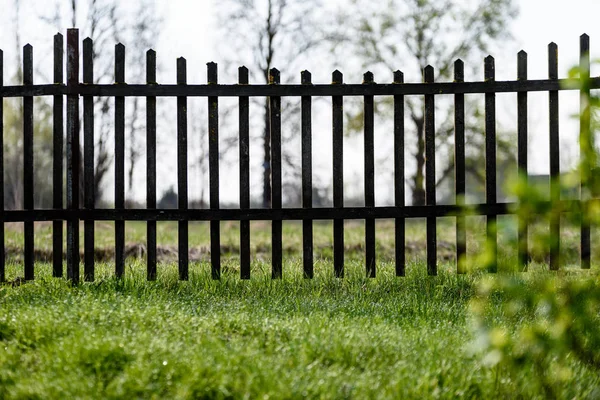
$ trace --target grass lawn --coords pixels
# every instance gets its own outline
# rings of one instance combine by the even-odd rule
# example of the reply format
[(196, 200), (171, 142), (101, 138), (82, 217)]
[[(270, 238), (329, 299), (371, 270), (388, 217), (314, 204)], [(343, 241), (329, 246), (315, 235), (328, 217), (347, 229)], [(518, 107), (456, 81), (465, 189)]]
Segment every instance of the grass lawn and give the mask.
[[(423, 231), (418, 223), (407, 228), (408, 243), (415, 243), (414, 255), (409, 258), (406, 278), (394, 277), (393, 248), (386, 243), (394, 228), (382, 223), (378, 231), (379, 267), (377, 279), (364, 278), (361, 225), (348, 226), (346, 279), (334, 279), (330, 257), (330, 224), (315, 227), (316, 260), (314, 280), (302, 279), (301, 260), (297, 251), (301, 236), (297, 225), (285, 223), (284, 240), (286, 251), (283, 280), (271, 281), (268, 246), (270, 229), (262, 229), (260, 223), (253, 227), (252, 281), (240, 281), (236, 267), (236, 224), (224, 228), (223, 243), (233, 249), (224, 251), (223, 279), (212, 281), (205, 249), (190, 266), (190, 281), (178, 282), (176, 263), (166, 257), (160, 264), (157, 282), (145, 282), (145, 261), (128, 258), (125, 280), (114, 280), (111, 262), (98, 262), (95, 282), (72, 287), (66, 280), (51, 278), (51, 265), (43, 262), (36, 263), (36, 280), (18, 286), (0, 285), (0, 399), (71, 398), (334, 398), (544, 398), (544, 394), (529, 384), (536, 372), (526, 363), (517, 377), (500, 367), (487, 367), (475, 349), (476, 335), (472, 327), (469, 302), (475, 295), (480, 271), (457, 277), (453, 260), (440, 262), (439, 277), (428, 277), (421, 256)], [(561, 398), (587, 398), (599, 395), (600, 377), (577, 361), (571, 361), (574, 377), (559, 389)], [(208, 232), (203, 224), (192, 224), (190, 246), (208, 246)], [(515, 330), (522, 321), (504, 317), (500, 299), (490, 311), (498, 324)], [(176, 230), (171, 233), (172, 224), (162, 224), (158, 243), (166, 247), (176, 244)], [(128, 243), (144, 242), (143, 224), (128, 224)], [(8, 280), (23, 274), (17, 252), (7, 265)], [(547, 274), (544, 264), (534, 264), (530, 273), (518, 275), (527, 283), (532, 277)], [(110, 247), (110, 229), (98, 228), (99, 246)], [(21, 232), (7, 228), (8, 245), (19, 246)], [(51, 246), (43, 239), (36, 239), (38, 249)], [(452, 242), (453, 234), (444, 233), (440, 241)], [(577, 272), (565, 271), (567, 278), (575, 276)], [(596, 268), (584, 276), (597, 276)], [(505, 263), (513, 256), (507, 253)]]

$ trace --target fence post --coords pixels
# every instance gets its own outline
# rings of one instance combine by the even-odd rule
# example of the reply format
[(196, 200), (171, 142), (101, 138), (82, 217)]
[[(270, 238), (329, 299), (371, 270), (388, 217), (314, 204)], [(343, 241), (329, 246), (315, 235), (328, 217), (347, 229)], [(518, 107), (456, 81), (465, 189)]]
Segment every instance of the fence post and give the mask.
[[(495, 101), (495, 92), (485, 93), (485, 125), (486, 171), (486, 204), (491, 205), (497, 203), (496, 182), (496, 124)], [(496, 226), (497, 220), (497, 216), (488, 214), (486, 223), (487, 251), (492, 252), (491, 257), (492, 261), (489, 267), (489, 272), (497, 272), (497, 230)], [(484, 62), (484, 74), (485, 82), (495, 82), (495, 62), (493, 56), (487, 56)]]
[[(433, 93), (425, 95), (425, 141), (426, 163), (426, 205), (431, 207), (430, 212), (428, 209), (426, 236), (427, 234), (427, 269), (429, 275), (437, 275), (437, 238), (436, 234), (437, 226), (437, 222), (435, 214), (436, 196), (435, 157), (435, 101)], [(434, 70), (432, 66), (427, 66), (424, 70), (424, 83), (434, 83)]]
[[(528, 96), (527, 92), (519, 92), (517, 95), (518, 141), (518, 166), (520, 182), (526, 185), (528, 184), (528, 157), (527, 153), (528, 135)], [(518, 249), (518, 258), (520, 267), (523, 271), (527, 269), (529, 259), (528, 248), (528, 223), (522, 210), (519, 214)], [(518, 56), (517, 80), (522, 81), (527, 81), (527, 53), (524, 51), (519, 51)]]
[[(333, 208), (338, 209), (343, 208), (344, 201), (343, 190), (343, 96), (332, 96), (332, 115), (333, 157)], [(333, 223), (333, 250), (334, 272), (336, 277), (340, 278), (344, 278), (344, 220), (334, 218)], [(343, 85), (343, 75), (339, 70), (335, 70), (332, 74), (332, 85)]]
[[(23, 98), (23, 147), (24, 151), (23, 160), (23, 183), (24, 187), (23, 200), (23, 206), (24, 210), (34, 210), (34, 156), (33, 152), (34, 140), (33, 96), (27, 96)], [(24, 274), (25, 280), (34, 280), (34, 221), (26, 221), (24, 224)], [(23, 86), (33, 85), (33, 50), (31, 45), (28, 44), (23, 47)]]
[[(62, 95), (55, 95), (53, 98), (53, 208), (58, 210), (63, 209), (63, 163), (64, 159), (63, 122), (64, 101)], [(63, 277), (63, 220), (55, 220), (53, 223), (53, 277)], [(63, 35), (59, 33), (54, 36), (54, 83), (58, 85), (63, 85), (63, 53), (64, 49), (63, 40)]]
[[(405, 207), (405, 195), (404, 140), (404, 95), (395, 95), (393, 100), (394, 102), (394, 181), (395, 203), (395, 207)], [(395, 218), (395, 264), (396, 276), (405, 276), (405, 217)], [(402, 72), (398, 70), (393, 73), (394, 79), (394, 84), (402, 84), (404, 81), (404, 76)]]
[[(560, 246), (560, 188), (559, 129), (559, 101), (558, 90), (549, 91), (549, 126), (550, 130), (549, 135), (550, 183), (550, 198), (551, 202), (550, 223), (550, 259), (549, 266), (550, 270), (559, 270)], [(549, 79), (554, 80), (558, 79), (558, 51), (556, 43), (550, 43), (548, 47), (548, 65)]]
[(590, 163), (593, 150), (591, 139), (590, 92), (589, 84), (590, 72), (589, 35), (583, 34), (580, 38), (580, 81), (581, 85), (580, 94), (580, 155), (581, 159), (580, 168), (581, 177), (580, 194), (582, 223), (581, 226), (581, 269), (590, 269), (590, 219), (588, 207), (589, 207), (590, 189), (591, 167)]
[[(239, 163), (240, 185), (240, 209), (245, 210), (250, 209), (250, 175), (249, 152), (250, 143), (249, 132), (249, 96), (239, 96)], [(250, 220), (244, 220), (240, 222), (240, 279), (250, 279)], [(241, 66), (238, 71), (240, 85), (248, 85), (248, 70), (245, 66)]]
[[(312, 100), (311, 96), (302, 96), (301, 101), (301, 126), (302, 180), (302, 207), (305, 209), (312, 209), (312, 125)], [(314, 275), (313, 256), (313, 221), (309, 219), (304, 219), (302, 228), (303, 244), (303, 277), (312, 279)], [(306, 70), (301, 72), (301, 84), (306, 85), (312, 85), (311, 73)]]
[[(84, 142), (84, 208), (88, 210), (93, 210), (95, 206), (94, 173), (94, 111), (93, 96), (83, 96), (83, 120)], [(95, 246), (94, 242), (95, 234), (95, 222), (93, 219), (84, 221), (84, 281), (94, 281), (94, 258)], [(88, 37), (83, 42), (83, 80), (84, 84), (93, 84), (93, 43), (92, 39)]]
[(79, 40), (78, 29), (73, 28), (67, 30), (67, 87), (68, 91), (67, 100), (67, 207), (68, 211), (67, 228), (67, 277), (74, 284), (79, 284), (79, 96), (77, 92), (79, 72)]
[[(455, 133), (455, 158), (454, 162), (455, 170), (455, 199), (456, 205), (463, 207), (465, 203), (466, 186), (465, 161), (465, 120), (464, 93), (454, 95), (455, 111), (454, 115)], [(461, 274), (466, 272), (466, 218), (463, 214), (456, 217), (456, 253), (457, 273)], [(454, 62), (454, 82), (464, 82), (464, 62), (459, 59)]]
[[(219, 121), (218, 96), (208, 96), (208, 113), (209, 117), (208, 124), (209, 150), (209, 175), (210, 209), (216, 210), (220, 209), (219, 200)], [(212, 220), (210, 224), (211, 270), (211, 275), (213, 279), (219, 279), (221, 274), (220, 257), (220, 220)], [(218, 85), (218, 71), (216, 63), (212, 62), (207, 64), (207, 84)]]

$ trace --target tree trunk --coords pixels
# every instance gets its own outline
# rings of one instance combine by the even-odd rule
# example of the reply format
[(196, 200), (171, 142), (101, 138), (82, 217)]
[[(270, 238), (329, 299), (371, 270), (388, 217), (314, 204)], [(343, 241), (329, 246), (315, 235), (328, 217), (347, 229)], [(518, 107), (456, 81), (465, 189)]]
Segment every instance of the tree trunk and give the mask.
[(415, 154), (416, 170), (413, 180), (412, 205), (425, 205), (424, 171), (425, 161), (425, 151), (424, 128), (424, 117), (413, 116), (412, 118), (416, 128), (417, 136), (417, 150)]

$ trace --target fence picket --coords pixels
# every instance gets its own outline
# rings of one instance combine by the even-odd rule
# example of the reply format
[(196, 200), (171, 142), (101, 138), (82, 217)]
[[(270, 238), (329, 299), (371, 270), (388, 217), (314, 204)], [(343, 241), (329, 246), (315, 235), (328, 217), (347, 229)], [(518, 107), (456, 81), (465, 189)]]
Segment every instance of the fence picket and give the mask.
[[(395, 95), (393, 99), (394, 105), (394, 184), (395, 206), (405, 208), (405, 197), (404, 136), (404, 95)], [(396, 276), (405, 276), (405, 218), (400, 218), (396, 217), (394, 221), (395, 228), (395, 266)], [(398, 70), (394, 72), (394, 83), (399, 85), (404, 83), (404, 76), (402, 72)]]
[[(146, 96), (146, 204), (147, 209), (156, 209), (156, 96)], [(157, 274), (157, 262), (156, 221), (147, 221), (147, 280), (151, 281), (156, 280)], [(156, 52), (153, 50), (148, 50), (146, 54), (146, 80), (148, 85), (156, 85)]]
[[(63, 96), (56, 94), (53, 98), (53, 193), (53, 209), (63, 209), (63, 164), (64, 158), (63, 153), (64, 149), (63, 134), (63, 113), (64, 109), (63, 104)], [(53, 249), (53, 277), (63, 277), (63, 220), (55, 220), (52, 225)], [(57, 33), (54, 37), (54, 72), (53, 80), (55, 85), (63, 85), (63, 53), (64, 49), (63, 34)]]
[[(34, 143), (33, 96), (27, 96), (23, 98), (23, 147), (24, 151), (23, 164), (23, 210), (34, 210), (34, 159), (33, 149)], [(34, 280), (34, 221), (26, 221), (24, 224), (24, 274), (25, 280)], [(24, 86), (33, 85), (33, 50), (31, 44), (26, 44), (23, 49), (23, 82)]]
[[(518, 165), (519, 175), (522, 183), (526, 185), (528, 182), (528, 156), (527, 152), (528, 144), (528, 92), (519, 92), (517, 95), (517, 114), (518, 136)], [(528, 224), (525, 216), (521, 213), (518, 218), (518, 259), (521, 270), (526, 270), (529, 261), (528, 242)], [(517, 80), (522, 81), (527, 81), (527, 53), (523, 51), (519, 51), (518, 56)]]
[(580, 188), (580, 196), (582, 217), (581, 230), (581, 269), (590, 269), (590, 246), (591, 240), (589, 206), (590, 188), (591, 167), (588, 155), (592, 148), (591, 135), (591, 129), (590, 106), (589, 102), (590, 96), (590, 88), (589, 84), (590, 72), (589, 36), (585, 34), (580, 37), (580, 77), (582, 84), (580, 91), (580, 144), (581, 172), (582, 176)]
[[(496, 181), (496, 124), (495, 101), (495, 93), (485, 93), (485, 116), (486, 180), (486, 204), (497, 204)], [(486, 228), (487, 244), (486, 242), (487, 249), (491, 254), (491, 263), (489, 267), (490, 272), (497, 272), (497, 231), (496, 227), (497, 219), (496, 215), (487, 215)], [(493, 56), (487, 56), (484, 62), (484, 77), (486, 83), (495, 82), (495, 62)]]
[[(560, 210), (558, 210), (560, 198), (560, 182), (559, 133), (559, 101), (558, 90), (549, 91), (549, 139), (550, 143), (549, 147), (550, 171), (550, 197), (552, 204), (552, 210), (550, 214), (550, 255), (549, 266), (550, 270), (558, 270), (559, 266), (560, 250)], [(558, 51), (556, 43), (550, 43), (548, 47), (548, 67), (549, 79), (558, 79)]]
[[(302, 156), (302, 208), (307, 209), (312, 209), (312, 162), (312, 100), (310, 96), (303, 96), (301, 99), (301, 126)], [(313, 254), (313, 221), (306, 218), (303, 222), (302, 232), (303, 240), (303, 271), (304, 277), (312, 279), (314, 277)], [(305, 70), (301, 74), (301, 83), (305, 85), (312, 85), (310, 72)]]
[[(80, 160), (79, 143), (79, 95), (72, 91), (67, 97), (67, 127), (66, 131), (67, 141), (67, 209), (70, 215), (67, 220), (67, 278), (75, 285), (79, 283), (80, 272), (79, 271), (79, 218), (77, 214), (79, 210), (79, 165)], [(72, 89), (78, 85), (79, 71), (79, 37), (77, 29), (68, 29), (67, 34), (67, 88)]]
[[(219, 146), (218, 123), (219, 112), (218, 109), (218, 97), (214, 96), (208, 96), (208, 117), (209, 155), (210, 204), (210, 210), (217, 210), (220, 208), (219, 203)], [(213, 279), (219, 279), (221, 271), (220, 262), (220, 221), (210, 221), (210, 228), (211, 264), (211, 274)], [(216, 63), (211, 62), (207, 64), (208, 84), (218, 85), (218, 72)]]
[[(83, 120), (84, 142), (84, 208), (90, 210), (95, 209), (94, 176), (94, 111), (93, 96), (83, 96)], [(94, 281), (94, 220), (85, 220), (84, 225), (84, 281)], [(93, 84), (93, 42), (91, 38), (86, 38), (83, 42), (83, 84)]]
[[(365, 207), (375, 207), (375, 188), (374, 179), (375, 175), (374, 158), (374, 96), (369, 95), (364, 97), (364, 183)], [(369, 218), (365, 220), (365, 245), (366, 273), (367, 277), (375, 278), (376, 274), (376, 252), (375, 247), (376, 243), (375, 222), (375, 218)], [(374, 78), (371, 72), (364, 73), (363, 84), (374, 84)]]
[[(122, 95), (115, 97), (115, 209), (125, 209), (125, 99)], [(125, 221), (115, 221), (115, 273), (118, 278), (123, 277), (125, 272)], [(120, 43), (115, 46), (115, 85), (125, 84), (125, 46)]]
[[(426, 199), (426, 205), (430, 207), (435, 207), (436, 203), (436, 188), (435, 165), (435, 100), (433, 94), (427, 94), (425, 98), (425, 153), (426, 163), (425, 167)], [(429, 275), (437, 275), (437, 234), (436, 236), (437, 225), (436, 216), (428, 216), (426, 224), (427, 260), (427, 270)], [(424, 83), (434, 83), (434, 70), (432, 66), (426, 66), (423, 72)]]
[[(250, 172), (249, 149), (250, 145), (249, 132), (249, 96), (239, 96), (239, 159), (240, 189), (240, 208), (245, 210), (250, 208)], [(244, 220), (240, 222), (240, 279), (250, 279), (251, 272), (250, 265), (250, 221)], [(238, 80), (240, 85), (248, 85), (248, 69), (244, 66), (239, 68), (238, 72), (239, 76)]]
[[(178, 208), (184, 210), (188, 210), (188, 176), (187, 172), (188, 168), (187, 135), (187, 97), (183, 96), (177, 96), (177, 163), (178, 195)], [(188, 220), (180, 220), (178, 223), (178, 258), (179, 280), (188, 280), (189, 258), (188, 249), (189, 245), (188, 236)], [(177, 85), (186, 85), (186, 59), (182, 57), (177, 59)]]
[[(456, 204), (460, 206), (465, 206), (466, 184), (465, 161), (465, 115), (464, 94), (454, 94), (454, 103), (455, 151), (454, 163), (455, 171), (455, 194)], [(456, 216), (456, 253), (457, 273), (461, 274), (466, 272), (466, 218), (462, 215)], [(455, 61), (454, 66), (454, 82), (464, 82), (464, 62), (460, 59)]]
[[(281, 97), (272, 95), (269, 99), (269, 107), (271, 138), (271, 177), (272, 199), (271, 198), (272, 209), (277, 210), (282, 208), (282, 188), (281, 165)], [(272, 220), (272, 279), (278, 279), (282, 278), (282, 220)], [(280, 82), (280, 74), (278, 70), (274, 68), (270, 70), (269, 79), (269, 84), (277, 86)]]
[[(332, 96), (332, 125), (333, 147), (333, 207), (337, 209), (343, 208), (344, 199), (343, 192), (343, 96)], [(344, 219), (334, 218), (333, 223), (333, 248), (334, 273), (336, 277), (342, 278), (344, 275)], [(343, 76), (341, 72), (337, 70), (332, 73), (332, 85), (343, 85)]]

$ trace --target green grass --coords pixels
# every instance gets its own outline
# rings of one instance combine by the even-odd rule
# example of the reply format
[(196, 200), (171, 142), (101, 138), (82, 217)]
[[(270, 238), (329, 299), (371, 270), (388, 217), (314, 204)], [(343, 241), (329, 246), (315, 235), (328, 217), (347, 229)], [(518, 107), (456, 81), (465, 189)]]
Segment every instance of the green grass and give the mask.
[[(210, 266), (203, 259), (190, 265), (190, 281), (178, 282), (176, 262), (160, 262), (157, 282), (145, 282), (145, 261), (128, 259), (125, 279), (116, 281), (112, 263), (97, 263), (96, 281), (73, 287), (65, 280), (52, 278), (49, 263), (36, 263), (36, 280), (18, 286), (0, 285), (0, 399), (71, 398), (332, 398), (545, 398), (527, 383), (536, 377), (531, 366), (524, 365), (520, 376), (509, 375), (499, 367), (488, 368), (475, 348), (476, 335), (471, 325), (469, 304), (482, 273), (455, 275), (453, 261), (441, 262), (438, 277), (426, 277), (426, 267), (415, 254), (407, 266), (407, 277), (395, 278), (393, 264), (387, 260), (394, 255), (386, 246), (393, 229), (383, 224), (378, 232), (381, 262), (377, 279), (364, 279), (363, 248), (347, 246), (346, 279), (335, 279), (327, 251), (330, 242), (320, 248), (313, 281), (303, 279), (297, 250), (286, 253), (283, 280), (270, 280), (270, 263), (254, 256), (251, 281), (240, 281), (234, 245), (224, 256), (223, 278), (214, 282), (210, 277)], [(575, 377), (559, 389), (563, 398), (586, 398), (598, 393), (600, 380), (593, 372), (572, 360)], [(254, 226), (253, 253), (268, 258), (269, 251), (257, 251), (268, 244), (270, 230)], [(204, 225), (194, 224), (190, 242), (206, 246), (208, 233)], [(504, 318), (500, 304), (491, 310), (497, 323), (515, 330), (519, 320)], [(298, 246), (301, 239), (297, 225), (286, 224), (287, 248)], [(159, 241), (166, 245), (176, 244), (176, 234), (167, 234), (174, 224), (164, 224)], [(22, 265), (15, 259), (7, 265), (7, 277), (22, 276)], [(359, 225), (347, 230), (348, 243), (359, 243), (363, 236)], [(537, 264), (520, 279), (547, 274), (544, 264)], [(137, 234), (143, 240), (143, 224), (129, 224), (128, 241)], [(317, 226), (315, 242), (328, 239), (330, 225)], [(224, 243), (237, 241), (235, 223), (223, 232)], [(411, 228), (415, 244), (424, 236), (419, 224)], [(110, 233), (99, 232), (99, 237), (110, 246)], [(19, 231), (6, 234), (18, 243)]]

